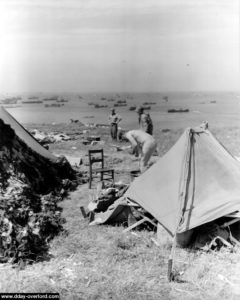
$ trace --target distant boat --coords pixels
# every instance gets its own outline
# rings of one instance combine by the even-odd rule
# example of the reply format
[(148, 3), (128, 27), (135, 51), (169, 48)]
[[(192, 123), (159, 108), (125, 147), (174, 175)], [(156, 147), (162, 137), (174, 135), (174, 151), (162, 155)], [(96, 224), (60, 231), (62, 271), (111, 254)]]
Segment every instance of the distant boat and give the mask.
[(103, 105), (95, 104), (94, 107), (97, 108), (105, 108), (109, 106), (107, 105)]
[(122, 107), (127, 106), (127, 103), (116, 103), (115, 102), (114, 107)]
[(46, 104), (43, 106), (48, 107), (60, 107), (64, 105), (65, 104), (53, 103), (51, 104)]
[(32, 96), (28, 97), (28, 99), (33, 100), (35, 100), (39, 98), (40, 97), (35, 96)]
[(27, 104), (32, 104), (43, 103), (43, 101), (41, 100), (36, 100), (32, 101), (22, 101), (22, 103)]
[(56, 102), (61, 103), (70, 101), (66, 99), (58, 99), (60, 100), (56, 100)]
[(111, 126), (108, 124), (103, 124), (99, 123), (101, 124), (95, 124), (95, 127), (97, 127), (100, 128), (98, 127), (103, 128)]
[(135, 111), (136, 110), (136, 106), (130, 106), (129, 109), (131, 111)]
[(189, 112), (189, 109), (170, 109), (169, 108), (168, 113), (184, 113)]
[(144, 102), (143, 105), (152, 105), (156, 104), (156, 102)]
[(52, 97), (45, 98), (42, 100), (47, 101), (57, 101), (58, 100), (58, 96), (54, 96)]

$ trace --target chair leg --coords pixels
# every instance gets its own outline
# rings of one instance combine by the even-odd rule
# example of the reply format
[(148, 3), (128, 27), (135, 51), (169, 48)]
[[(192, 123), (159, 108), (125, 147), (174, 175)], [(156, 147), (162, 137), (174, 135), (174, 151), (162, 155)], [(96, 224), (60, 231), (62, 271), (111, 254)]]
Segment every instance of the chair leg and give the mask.
[(89, 189), (91, 189), (92, 183), (92, 173), (90, 171), (89, 182)]
[[(103, 182), (105, 178), (104, 175), (105, 175), (105, 174), (109, 176), (107, 178), (106, 176), (106, 180), (111, 180), (112, 178), (113, 183), (114, 181), (114, 170), (109, 170), (106, 172), (100, 172), (100, 181)], [(93, 178), (92, 179), (92, 174), (90, 171), (89, 180), (89, 189), (91, 189)], [(110, 176), (111, 174), (111, 177)]]

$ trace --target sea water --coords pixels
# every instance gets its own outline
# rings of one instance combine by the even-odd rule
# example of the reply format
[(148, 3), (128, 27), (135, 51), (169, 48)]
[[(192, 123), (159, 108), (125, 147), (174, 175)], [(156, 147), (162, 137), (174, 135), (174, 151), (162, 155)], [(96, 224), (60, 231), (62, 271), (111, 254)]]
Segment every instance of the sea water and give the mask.
[[(106, 93), (76, 94), (58, 94), (58, 99), (63, 99), (68, 102), (60, 102), (60, 107), (48, 106), (57, 102), (53, 100), (49, 101), (43, 100), (48, 96), (42, 93), (37, 96), (38, 100), (43, 101), (42, 103), (23, 103), (30, 96), (26, 95), (17, 95), (22, 97), (15, 105), (5, 105), (7, 110), (22, 124), (35, 123), (69, 123), (71, 119), (81, 121), (82, 123), (107, 124), (111, 108), (115, 108), (116, 112), (121, 115), (122, 119), (119, 125), (123, 128), (133, 129), (138, 127), (138, 117), (136, 112), (128, 109), (132, 106), (138, 106), (143, 105), (152, 107), (148, 111), (152, 117), (155, 128), (172, 129), (191, 127), (198, 126), (202, 121), (207, 121), (211, 127), (225, 127), (240, 126), (240, 97), (239, 93), (230, 92), (206, 93), (182, 93), (120, 93), (110, 94)], [(169, 113), (168, 109), (189, 109), (189, 112), (183, 113)], [(120, 100), (126, 100), (127, 106), (120, 107), (113, 107)], [(98, 104), (105, 107), (95, 108), (91, 103)]]

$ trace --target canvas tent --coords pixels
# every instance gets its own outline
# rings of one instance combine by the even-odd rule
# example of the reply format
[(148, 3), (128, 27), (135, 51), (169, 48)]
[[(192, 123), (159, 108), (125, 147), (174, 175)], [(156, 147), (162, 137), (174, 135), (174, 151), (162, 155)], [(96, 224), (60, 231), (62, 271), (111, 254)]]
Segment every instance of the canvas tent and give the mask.
[(155, 217), (162, 226), (173, 236), (179, 233), (186, 233), (191, 229), (232, 213), (240, 212), (240, 164), (208, 130), (200, 127), (195, 129), (187, 129), (172, 148), (150, 168), (133, 182), (125, 194), (126, 197), (135, 201)]
[(0, 177), (2, 184), (7, 181), (8, 177), (14, 175), (25, 179), (23, 180), (28, 184), (37, 192), (46, 192), (59, 185), (62, 179), (75, 179), (75, 173), (66, 159), (57, 157), (52, 154), (38, 143), (25, 129), (22, 125), (17, 122), (3, 107), (0, 107)]

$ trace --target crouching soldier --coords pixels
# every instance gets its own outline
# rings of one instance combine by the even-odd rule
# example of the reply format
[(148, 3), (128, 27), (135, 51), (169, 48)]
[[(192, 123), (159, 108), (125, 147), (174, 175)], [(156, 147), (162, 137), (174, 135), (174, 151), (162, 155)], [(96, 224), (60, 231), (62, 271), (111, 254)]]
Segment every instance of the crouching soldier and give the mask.
[(157, 148), (157, 144), (154, 138), (149, 134), (141, 130), (131, 130), (126, 133), (125, 136), (131, 144), (132, 150), (133, 150), (133, 154), (140, 154), (140, 163), (139, 161), (140, 169), (141, 173), (142, 173), (147, 169), (148, 163), (152, 155), (156, 149)]

